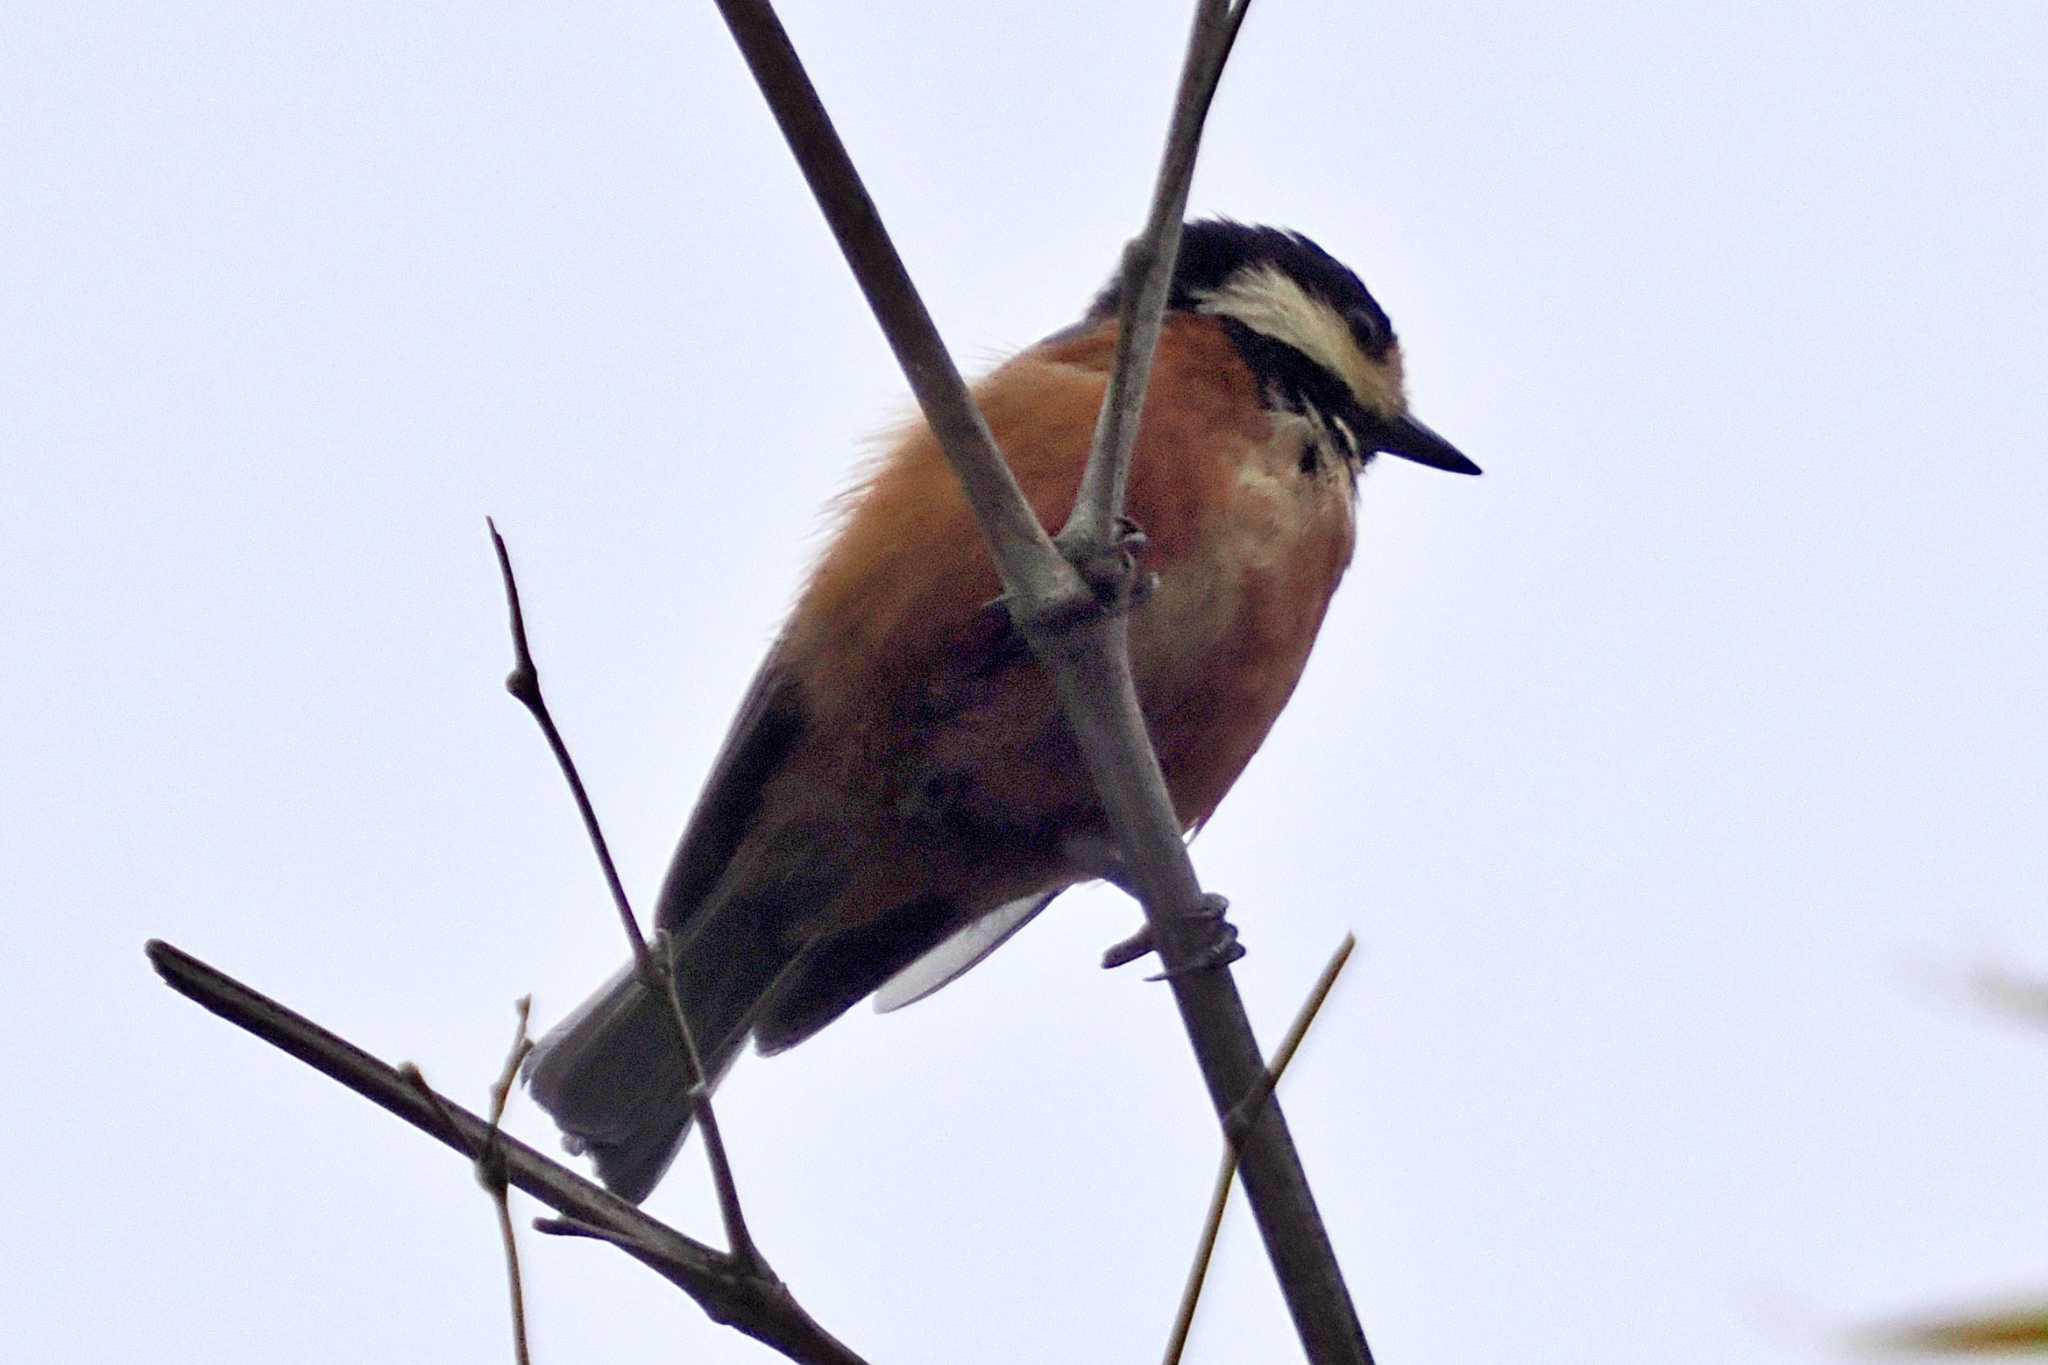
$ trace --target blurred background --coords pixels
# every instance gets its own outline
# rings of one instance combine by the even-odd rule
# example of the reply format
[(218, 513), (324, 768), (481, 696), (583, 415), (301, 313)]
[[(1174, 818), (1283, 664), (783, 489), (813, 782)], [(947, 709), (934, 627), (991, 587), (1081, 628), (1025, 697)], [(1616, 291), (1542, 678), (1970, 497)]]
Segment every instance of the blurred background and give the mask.
[[(1365, 276), (1405, 337), (1416, 410), (1487, 468), (1476, 482), (1383, 461), (1364, 486), (1359, 555), (1293, 707), (1194, 852), (1250, 946), (1238, 978), (1269, 1041), (1347, 928), (1362, 944), (1284, 1093), (1375, 1349), (1386, 1362), (1811, 1362), (1839, 1358), (1853, 1328), (1920, 1310), (2047, 1297), (2044, 1034), (1971, 998), (1972, 969), (2048, 976), (2043, 620), (2048, 356), (2048, 11), (2037, 4), (1366, 5), (1267, 0), (1254, 10), (1215, 109), (1194, 209), (1303, 228)], [(510, 656), (484, 515), (510, 537), (549, 691), (637, 895), (650, 897), (714, 747), (872, 435), (908, 410), (901, 380), (711, 6), (17, 4), (0, 21), (0, 811), (7, 1258), (0, 1313), (20, 1359), (505, 1359), (503, 1274), (488, 1204), (451, 1154), (158, 986), (140, 944), (162, 935), (479, 1105), (527, 991), (544, 1028), (624, 957), (567, 795), (528, 719), (498, 688)], [(1166, 992), (1093, 965), (1136, 910), (1075, 894), (964, 983), (902, 1015), (859, 1013), (786, 1058), (742, 1060), (719, 1098), (758, 1236), (809, 1308), (880, 1363), (1151, 1359), (1164, 1338), (1219, 1146)], [(1185, 4), (790, 5), (785, 17), (951, 344), (976, 368), (1076, 317), (1142, 218), (1186, 28)], [(613, 1251), (527, 1235), (529, 1312), (540, 1360), (771, 1359)], [(1228, 1223), (1190, 1361), (1294, 1359), (1281, 1301), (1241, 1208)], [(650, 1208), (706, 1238), (717, 1224), (694, 1151)], [(553, 1146), (522, 1097), (512, 1130)]]

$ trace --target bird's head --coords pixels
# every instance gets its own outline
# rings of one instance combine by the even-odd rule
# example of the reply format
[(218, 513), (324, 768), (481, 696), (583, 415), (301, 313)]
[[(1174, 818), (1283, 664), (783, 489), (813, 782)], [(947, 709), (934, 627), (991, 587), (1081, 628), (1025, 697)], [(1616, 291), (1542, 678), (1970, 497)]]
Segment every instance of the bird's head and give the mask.
[[(1218, 317), (1263, 388), (1269, 406), (1309, 415), (1327, 426), (1361, 463), (1382, 452), (1452, 472), (1477, 475), (1479, 467), (1409, 413), (1403, 384), (1401, 348), (1386, 314), (1355, 274), (1304, 235), (1280, 229), (1209, 218), (1184, 226), (1167, 307), (1171, 310)], [(1125, 282), (1119, 274), (1099, 295), (1089, 313), (1091, 320), (1115, 315), (1121, 301)]]

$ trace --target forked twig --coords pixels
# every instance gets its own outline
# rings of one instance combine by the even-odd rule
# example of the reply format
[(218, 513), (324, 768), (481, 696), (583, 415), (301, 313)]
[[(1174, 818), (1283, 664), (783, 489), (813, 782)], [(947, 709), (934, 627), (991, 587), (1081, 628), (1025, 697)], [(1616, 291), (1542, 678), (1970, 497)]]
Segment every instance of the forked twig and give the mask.
[[(1177, 1365), (1182, 1358), (1217, 1241), (1239, 1159), (1241, 1136), (1229, 1133), (1202, 1228), (1164, 1356), (1164, 1365)], [(1253, 1118), (1278, 1085), (1355, 948), (1355, 936), (1348, 932), (1318, 977), (1270, 1063), (1267, 1083), (1247, 1102), (1252, 1106), (1246, 1117)]]
[[(1108, 514), (1088, 513), (1055, 547), (1025, 503), (921, 303), (842, 144), (767, 0), (717, 0), (717, 4), (965, 490), (1001, 576), (1012, 616), (1051, 676), (1154, 936), (1219, 1121), (1262, 1086), (1267, 1066), (1229, 971), (1204, 957), (1212, 919), (1202, 915), (1204, 900), (1137, 703), (1126, 647), (1125, 591), (1103, 608), (1074, 565), (1102, 562), (1116, 547), (1122, 475), (1107, 454), (1097, 461), (1093, 498)], [(1279, 1103), (1268, 1102), (1244, 1141), (1241, 1166), (1249, 1201), (1298, 1333), (1311, 1361), (1370, 1365), (1372, 1356)], [(1202, 0), (1173, 120), (1187, 135), (1166, 156), (1155, 204), (1184, 204), (1201, 118), (1245, 6)], [(1119, 360), (1125, 421), (1140, 410), (1142, 368), (1135, 343)], [(1172, 252), (1155, 246), (1147, 275), (1170, 268)], [(1170, 236), (1179, 226), (1169, 220), (1155, 235)]]
[(700, 1058), (676, 988), (675, 973), (657, 961), (638, 924), (584, 784), (546, 702), (528, 640), (517, 582), (505, 541), (491, 519), (486, 522), (500, 570), (507, 603), (516, 663), (504, 682), (508, 692), (524, 705), (540, 728), (566, 780), (632, 949), (641, 985), (665, 999), (687, 1073), (688, 1091), (708, 1162), (731, 1254), (756, 1274), (773, 1277), (748, 1229)]

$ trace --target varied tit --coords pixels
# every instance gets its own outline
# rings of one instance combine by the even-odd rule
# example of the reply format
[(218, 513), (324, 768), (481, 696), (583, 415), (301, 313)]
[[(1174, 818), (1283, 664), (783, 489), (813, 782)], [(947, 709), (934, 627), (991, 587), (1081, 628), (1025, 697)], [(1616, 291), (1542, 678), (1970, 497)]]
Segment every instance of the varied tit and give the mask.
[[(706, 1075), (720, 1077), (750, 1036), (764, 1054), (795, 1046), (871, 994), (884, 1009), (919, 999), (971, 967), (1068, 886), (1116, 873), (1111, 837), (1048, 678), (1012, 631), (988, 625), (999, 581), (959, 486), (931, 432), (918, 422), (897, 438), (857, 491), (741, 706), (671, 863), (655, 909)], [(1130, 469), (1126, 511), (1144, 534), (1136, 553), (1150, 589), (1129, 619), (1129, 650), (1138, 693), (1180, 823), (1192, 831), (1217, 809), (1292, 693), (1353, 548), (1357, 479), (1378, 453), (1468, 475), (1479, 468), (1407, 412), (1399, 347), (1386, 314), (1351, 271), (1300, 234), (1219, 220), (1186, 225)], [(526, 1070), (531, 1092), (614, 1192), (638, 1202), (654, 1187), (683, 1141), (692, 1115), (665, 1001), (642, 989), (629, 966), (539, 1043)], [(1056, 530), (1070, 513), (1113, 361), (1123, 280), (1113, 278), (1078, 323), (1010, 359), (974, 389), (981, 410), (1041, 523)]]

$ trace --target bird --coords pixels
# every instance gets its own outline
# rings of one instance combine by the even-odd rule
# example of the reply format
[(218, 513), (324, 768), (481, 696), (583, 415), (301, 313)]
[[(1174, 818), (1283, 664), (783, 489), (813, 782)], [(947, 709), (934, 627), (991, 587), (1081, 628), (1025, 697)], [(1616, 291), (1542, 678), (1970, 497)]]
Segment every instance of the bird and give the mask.
[[(762, 1055), (791, 1049), (872, 995), (883, 1010), (907, 1005), (958, 978), (1074, 884), (1119, 877), (1114, 842), (1051, 683), (1000, 606), (1001, 586), (962, 492), (928, 426), (911, 421), (892, 439), (856, 487), (742, 702), (670, 862), (654, 910), (659, 945), (708, 1082), (716, 1085), (750, 1039)], [(1386, 313), (1353, 272), (1302, 233), (1218, 218), (1184, 223), (1128, 476), (1129, 549), (1146, 590), (1130, 609), (1127, 647), (1140, 705), (1180, 825), (1191, 834), (1213, 815), (1291, 697), (1353, 549), (1359, 477), (1382, 454), (1465, 475), (1480, 468), (1408, 411), (1400, 345)], [(692, 1126), (692, 1097), (665, 993), (648, 990), (630, 963), (537, 1043), (523, 1072), (529, 1092), (613, 1192), (637, 1204), (655, 1188)], [(1056, 530), (1072, 510), (1114, 358), (1126, 280), (1120, 267), (1077, 321), (1003, 362), (973, 387), (974, 397), (1035, 516)], [(1143, 936), (1110, 951), (1105, 966), (1143, 954)]]

